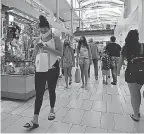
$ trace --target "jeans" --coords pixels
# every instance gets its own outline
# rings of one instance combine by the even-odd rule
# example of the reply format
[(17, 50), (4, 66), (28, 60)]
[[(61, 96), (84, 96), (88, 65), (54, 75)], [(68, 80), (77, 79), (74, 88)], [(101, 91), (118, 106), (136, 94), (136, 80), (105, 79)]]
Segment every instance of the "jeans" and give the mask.
[(117, 68), (119, 60), (119, 57), (111, 57), (111, 69), (113, 80), (114, 83), (117, 83)]
[[(93, 59), (94, 69), (95, 77), (98, 77), (98, 60), (97, 59)], [(90, 65), (88, 71), (88, 75), (90, 78)]]
[(42, 104), (43, 100), (43, 94), (44, 96), (46, 81), (48, 85), (49, 94), (50, 98), (49, 97), (50, 101), (50, 104), (51, 108), (54, 108), (55, 103), (56, 99), (56, 95), (55, 91), (57, 82), (59, 75), (59, 67), (57, 67), (49, 69), (47, 72), (36, 72), (35, 75), (35, 86), (36, 94), (35, 105), (34, 114), (39, 114)]
[(98, 77), (98, 60), (97, 59), (93, 59), (94, 68), (95, 76), (96, 77)]

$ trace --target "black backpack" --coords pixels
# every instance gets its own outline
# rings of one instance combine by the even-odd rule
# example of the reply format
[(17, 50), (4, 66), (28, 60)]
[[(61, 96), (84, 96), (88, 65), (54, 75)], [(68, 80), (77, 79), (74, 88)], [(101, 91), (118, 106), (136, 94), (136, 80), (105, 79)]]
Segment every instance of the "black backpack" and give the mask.
[(140, 79), (144, 79), (144, 44), (141, 44), (141, 49), (139, 54), (133, 55), (132, 56), (130, 62), (130, 66), (129, 71), (134, 75), (136, 76), (134, 77), (139, 77)]

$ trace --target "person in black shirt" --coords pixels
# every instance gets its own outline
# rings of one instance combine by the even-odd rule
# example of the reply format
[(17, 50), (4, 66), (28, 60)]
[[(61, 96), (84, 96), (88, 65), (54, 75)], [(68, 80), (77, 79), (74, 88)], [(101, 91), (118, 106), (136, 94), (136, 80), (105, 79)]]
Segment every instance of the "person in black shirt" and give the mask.
[[(117, 72), (119, 73), (125, 59), (127, 60), (127, 65), (125, 73), (125, 81), (127, 82), (129, 89), (131, 97), (131, 102), (134, 114), (131, 114), (130, 116), (134, 121), (138, 122), (140, 119), (141, 115), (140, 115), (141, 97), (141, 91), (142, 87), (144, 84), (144, 44), (139, 42), (139, 34), (137, 30), (130, 30), (125, 40), (125, 44), (122, 50), (119, 63), (118, 66)], [(144, 90), (143, 92), (143, 98), (144, 96)]]
[(108, 51), (111, 61), (110, 66), (112, 74), (113, 80), (114, 81), (110, 84), (115, 85), (117, 84), (117, 67), (120, 55), (121, 48), (119, 44), (115, 43), (116, 39), (116, 38), (117, 37), (113, 36), (110, 38), (111, 42), (106, 46), (106, 50)]

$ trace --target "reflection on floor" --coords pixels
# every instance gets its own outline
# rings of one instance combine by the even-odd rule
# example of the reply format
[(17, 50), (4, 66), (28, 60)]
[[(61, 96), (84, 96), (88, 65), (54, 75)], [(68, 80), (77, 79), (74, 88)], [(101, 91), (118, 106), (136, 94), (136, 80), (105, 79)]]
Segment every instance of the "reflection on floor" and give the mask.
[[(99, 81), (95, 81), (93, 74), (93, 69), (91, 69), (91, 77), (89, 81), (89, 90), (81, 89), (81, 84), (74, 83), (74, 76), (73, 79), (73, 83), (68, 90), (64, 90), (64, 78), (60, 79), (56, 90), (57, 100), (55, 109), (56, 113), (56, 119), (53, 121), (48, 121), (47, 119), (49, 112), (49, 106), (48, 91), (45, 92), (43, 104), (41, 110), (39, 121), (40, 127), (34, 130), (29, 131), (22, 127), (27, 122), (31, 120), (33, 113), (34, 103), (35, 97), (26, 102), (12, 101), (1, 100), (2, 107), (1, 110), (1, 121), (2, 119), (1, 127), (2, 133), (123, 133), (144, 133), (144, 101), (143, 97), (140, 111), (141, 113), (141, 117), (140, 122), (137, 123), (132, 120), (129, 115), (133, 113), (130, 101), (130, 94), (127, 85), (124, 81), (123, 70), (120, 79), (119, 77), (119, 82), (117, 86), (108, 85), (106, 86), (102, 84), (102, 78), (100, 74)], [(73, 74), (75, 73), (75, 69), (73, 69)]]

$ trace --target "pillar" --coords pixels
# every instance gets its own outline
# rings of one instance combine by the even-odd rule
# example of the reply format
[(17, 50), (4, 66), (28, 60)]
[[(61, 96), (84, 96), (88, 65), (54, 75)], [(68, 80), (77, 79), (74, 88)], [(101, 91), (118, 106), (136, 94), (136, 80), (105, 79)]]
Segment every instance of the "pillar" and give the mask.
[(73, 35), (73, 0), (71, 0), (71, 32)]
[(80, 23), (81, 23), (80, 20), (81, 17), (80, 14), (81, 16), (80, 11), (81, 11), (80, 8), (80, 2), (79, 4), (79, 29), (81, 24)]
[(138, 27), (139, 34), (139, 38), (140, 42), (144, 43), (144, 0), (140, 0), (139, 9), (139, 29)]
[(59, 20), (59, 0), (56, 0), (56, 16), (58, 22)]
[(0, 1), (0, 18), (1, 16), (0, 25), (0, 30), (1, 28), (0, 35), (0, 39), (2, 36), (2, 4), (1, 0)]

